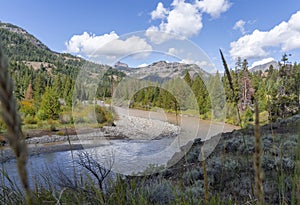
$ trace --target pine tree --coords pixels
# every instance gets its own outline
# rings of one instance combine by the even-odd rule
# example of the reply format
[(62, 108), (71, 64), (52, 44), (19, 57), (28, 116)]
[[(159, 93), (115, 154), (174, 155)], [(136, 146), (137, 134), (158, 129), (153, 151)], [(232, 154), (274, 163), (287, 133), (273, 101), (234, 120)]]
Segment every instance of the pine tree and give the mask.
[(35, 79), (33, 83), (34, 94), (34, 98), (36, 102), (40, 102), (41, 101), (41, 97), (43, 94), (45, 90), (45, 86), (46, 82), (42, 74), (40, 72)]
[(63, 75), (59, 74), (58, 75), (54, 77), (53, 86), (52, 86), (54, 91), (58, 94), (59, 97), (62, 97), (63, 95), (63, 87), (62, 76)]
[(238, 57), (236, 62), (235, 65), (235, 71), (241, 70), (242, 68), (242, 62), (241, 57)]
[(223, 89), (223, 85), (221, 81), (219, 72), (217, 71), (218, 72), (214, 75), (216, 76), (211, 77), (209, 84), (210, 85), (209, 88), (212, 110), (213, 108), (213, 117), (216, 119), (224, 117), (223, 115), (222, 117), (222, 110), (224, 109), (226, 100), (225, 95), (225, 93)]
[(38, 118), (43, 120), (46, 119), (51, 119), (55, 120), (58, 119), (61, 109), (61, 107), (58, 96), (52, 88), (48, 87), (47, 87), (45, 92), (42, 98), (42, 100), (39, 111), (38, 112)]
[(204, 114), (209, 111), (210, 107), (209, 104), (210, 106), (209, 94), (203, 81), (200, 77), (201, 76), (197, 75), (194, 80), (194, 81), (192, 85), (192, 90), (195, 95), (198, 104), (199, 114)]
[(191, 87), (192, 87), (192, 80), (190, 75), (188, 71), (189, 70), (185, 70), (185, 72), (184, 79), (187, 84)]
[(65, 84), (63, 94), (63, 98), (65, 99), (66, 103), (66, 105), (70, 107), (72, 106), (73, 93), (74, 87), (73, 89), (73, 84), (72, 79), (68, 76), (66, 76), (65, 80)]

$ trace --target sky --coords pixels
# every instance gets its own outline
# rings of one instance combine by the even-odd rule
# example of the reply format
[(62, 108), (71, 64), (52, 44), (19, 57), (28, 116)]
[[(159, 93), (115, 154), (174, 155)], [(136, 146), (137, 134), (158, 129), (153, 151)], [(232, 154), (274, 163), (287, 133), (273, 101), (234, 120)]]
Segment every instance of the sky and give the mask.
[(66, 52), (105, 64), (113, 64), (119, 60), (128, 64), (133, 67), (143, 66), (159, 60), (174, 61), (189, 63), (195, 63), (203, 67), (208, 71), (223, 70), (218, 49), (221, 48), (229, 64), (233, 69), (238, 56), (249, 61), (249, 67), (273, 60), (279, 61), (284, 53), (291, 54), (289, 58), (291, 62), (300, 62), (300, 0), (294, 0), (188, 0), (128, 0), (116, 1), (93, 0), (83, 1), (75, 0), (71, 1), (47, 0), (43, 1), (35, 0), (20, 1), (14, 0), (1, 1), (0, 12), (0, 20), (20, 26), (36, 37), (51, 49), (58, 52)]

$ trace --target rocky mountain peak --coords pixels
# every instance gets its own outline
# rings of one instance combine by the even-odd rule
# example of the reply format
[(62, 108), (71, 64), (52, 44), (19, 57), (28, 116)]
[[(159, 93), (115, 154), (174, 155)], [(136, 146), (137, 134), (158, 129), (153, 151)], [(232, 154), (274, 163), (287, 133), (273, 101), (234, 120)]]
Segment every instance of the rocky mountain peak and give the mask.
[(272, 65), (274, 69), (278, 69), (279, 67), (278, 62), (277, 62), (273, 60), (273, 61), (268, 62), (260, 65), (255, 66), (249, 69), (250, 72), (262, 71), (263, 72), (269, 69), (271, 65)]

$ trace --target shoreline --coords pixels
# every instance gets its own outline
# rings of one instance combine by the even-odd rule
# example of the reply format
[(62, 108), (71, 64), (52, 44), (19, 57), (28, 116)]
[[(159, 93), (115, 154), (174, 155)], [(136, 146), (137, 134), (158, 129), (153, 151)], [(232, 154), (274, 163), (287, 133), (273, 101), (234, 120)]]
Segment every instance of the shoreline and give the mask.
[[(76, 129), (76, 124), (74, 128), (69, 128), (65, 130), (66, 135), (58, 135), (52, 132), (43, 130), (36, 130), (32, 131), (31, 136), (26, 139), (26, 141), (28, 148), (28, 156), (57, 152), (74, 150), (78, 150), (100, 146), (102, 146), (110, 140), (158, 140), (167, 137), (173, 137), (179, 134), (181, 128), (170, 121), (166, 121), (156, 118), (149, 119), (142, 115), (146, 111), (135, 113), (138, 110), (130, 109), (132, 113), (130, 115), (122, 110), (118, 113), (119, 119), (114, 122), (115, 126), (105, 126), (101, 128), (80, 128)], [(8, 145), (0, 147), (0, 161), (3, 163), (15, 159), (15, 155)], [(235, 127), (231, 125), (228, 125), (229, 129), (224, 129), (222, 133), (233, 131)]]
[[(177, 135), (179, 131), (179, 127), (167, 122), (165, 122), (158, 120), (147, 119), (139, 117), (121, 115), (120, 119), (115, 122), (116, 126), (106, 126), (102, 128), (88, 128), (76, 130), (76, 125), (72, 135), (56, 135), (54, 134), (30, 137), (26, 139), (28, 150), (28, 156), (49, 153), (83, 149), (101, 146), (105, 145), (110, 140), (158, 140), (165, 137), (172, 137)], [(1, 163), (15, 159), (15, 156), (8, 144), (4, 146), (0, 147), (0, 159)], [(155, 132), (155, 130), (160, 130), (160, 132)]]

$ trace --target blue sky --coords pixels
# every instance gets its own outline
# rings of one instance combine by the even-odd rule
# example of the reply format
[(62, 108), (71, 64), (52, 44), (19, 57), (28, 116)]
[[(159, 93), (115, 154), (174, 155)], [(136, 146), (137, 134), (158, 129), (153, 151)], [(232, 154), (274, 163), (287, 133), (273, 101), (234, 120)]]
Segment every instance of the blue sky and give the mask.
[[(98, 61), (102, 63), (112, 63), (120, 59), (133, 66), (137, 66), (141, 64), (148, 64), (159, 59), (172, 61), (176, 60), (189, 63), (196, 63), (200, 65), (205, 65), (204, 58), (200, 60), (199, 55), (192, 56), (192, 52), (200, 52), (194, 48), (188, 51), (180, 48), (194, 44), (202, 49), (212, 61), (207, 64), (214, 64), (218, 70), (222, 70), (218, 49), (222, 48), (229, 63), (233, 67), (237, 56), (248, 59), (250, 66), (257, 61), (267, 61), (271, 59), (279, 60), (284, 52), (293, 54), (289, 60), (300, 62), (300, 11), (300, 4), (299, 0), (284, 1), (280, 0), (195, 0), (191, 1), (175, 0), (162, 1), (156, 0), (125, 0), (119, 1), (115, 0), (105, 1), (101, 0), (95, 1), (60, 1), (56, 0), (48, 1), (31, 0), (23, 1), (10, 0), (1, 2), (0, 11), (0, 20), (20, 26), (38, 38), (52, 50), (60, 52), (68, 52)], [(141, 55), (133, 55), (126, 57), (131, 51), (136, 52), (148, 51)], [(150, 53), (154, 50), (159, 51)]]

